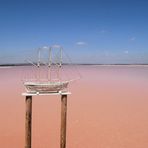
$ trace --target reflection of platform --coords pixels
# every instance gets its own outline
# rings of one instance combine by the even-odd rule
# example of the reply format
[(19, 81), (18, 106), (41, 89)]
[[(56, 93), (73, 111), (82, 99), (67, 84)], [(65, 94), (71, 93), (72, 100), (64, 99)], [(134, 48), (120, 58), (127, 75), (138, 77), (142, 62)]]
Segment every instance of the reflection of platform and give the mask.
[(40, 95), (38, 96), (45, 95), (70, 95), (72, 93), (70, 92), (64, 91), (60, 91), (58, 92), (54, 92), (50, 93), (52, 92), (46, 93), (42, 93), (36, 92), (38, 93), (33, 93), (25, 92), (27, 93), (22, 93), (23, 96), (36, 96)]

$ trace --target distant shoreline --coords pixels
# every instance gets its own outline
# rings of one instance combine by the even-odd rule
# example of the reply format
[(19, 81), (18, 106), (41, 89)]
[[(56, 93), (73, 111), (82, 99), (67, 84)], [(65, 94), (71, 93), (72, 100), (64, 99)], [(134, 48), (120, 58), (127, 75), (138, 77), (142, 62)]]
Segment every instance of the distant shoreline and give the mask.
[[(80, 65), (89, 66), (89, 65), (92, 66), (148, 66), (148, 64), (83, 64), (79, 63), (81, 64), (77, 63), (79, 64), (75, 63), (71, 64), (63, 63), (63, 65), (76, 65), (80, 66), (78, 65), (82, 66)], [(20, 63), (16, 64), (0, 64), (0, 67), (7, 67), (20, 66), (33, 66), (31, 64), (23, 63)]]

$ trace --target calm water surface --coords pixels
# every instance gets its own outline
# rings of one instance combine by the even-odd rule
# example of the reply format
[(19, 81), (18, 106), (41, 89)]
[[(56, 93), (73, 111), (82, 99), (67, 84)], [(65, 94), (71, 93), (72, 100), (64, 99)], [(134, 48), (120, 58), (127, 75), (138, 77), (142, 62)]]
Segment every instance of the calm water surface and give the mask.
[[(82, 76), (82, 79), (71, 84), (69, 89), (73, 93), (68, 98), (68, 110), (67, 133), (67, 148), (148, 148), (148, 67), (144, 66), (80, 66), (79, 70)], [(24, 90), (21, 80), (24, 70), (28, 70), (30, 68), (18, 67), (14, 67), (10, 68), (0, 68), (0, 122), (0, 147), (5, 148), (23, 148), (24, 146), (25, 104), (25, 98), (21, 94)], [(60, 130), (60, 97), (56, 96), (47, 96), (41, 97), (33, 97), (33, 121), (32, 142), (33, 148), (59, 148)]]

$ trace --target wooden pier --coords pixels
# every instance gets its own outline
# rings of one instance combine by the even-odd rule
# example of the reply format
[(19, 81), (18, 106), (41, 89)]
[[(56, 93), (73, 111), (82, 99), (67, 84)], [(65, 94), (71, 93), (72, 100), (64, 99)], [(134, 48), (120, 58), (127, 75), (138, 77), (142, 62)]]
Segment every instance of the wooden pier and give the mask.
[(67, 117), (67, 95), (72, 94), (69, 92), (60, 92), (58, 93), (23, 93), (22, 95), (26, 97), (26, 108), (25, 125), (25, 148), (32, 148), (32, 142), (31, 144), (32, 140), (32, 99), (33, 101), (32, 97), (34, 96), (43, 95), (60, 95), (61, 97), (61, 121), (60, 138), (60, 148), (66, 148), (66, 125), (67, 121), (66, 123)]

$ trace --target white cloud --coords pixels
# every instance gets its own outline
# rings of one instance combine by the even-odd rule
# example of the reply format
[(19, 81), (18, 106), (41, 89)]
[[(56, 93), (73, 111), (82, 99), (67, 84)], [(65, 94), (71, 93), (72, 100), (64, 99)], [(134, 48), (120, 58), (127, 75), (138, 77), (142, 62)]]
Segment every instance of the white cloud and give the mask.
[(53, 48), (60, 48), (60, 45), (54, 44), (56, 45), (52, 45)]
[(49, 48), (47, 46), (43, 46), (44, 50), (45, 49)]
[(85, 42), (80, 41), (75, 44), (77, 45), (86, 45), (86, 42)]

